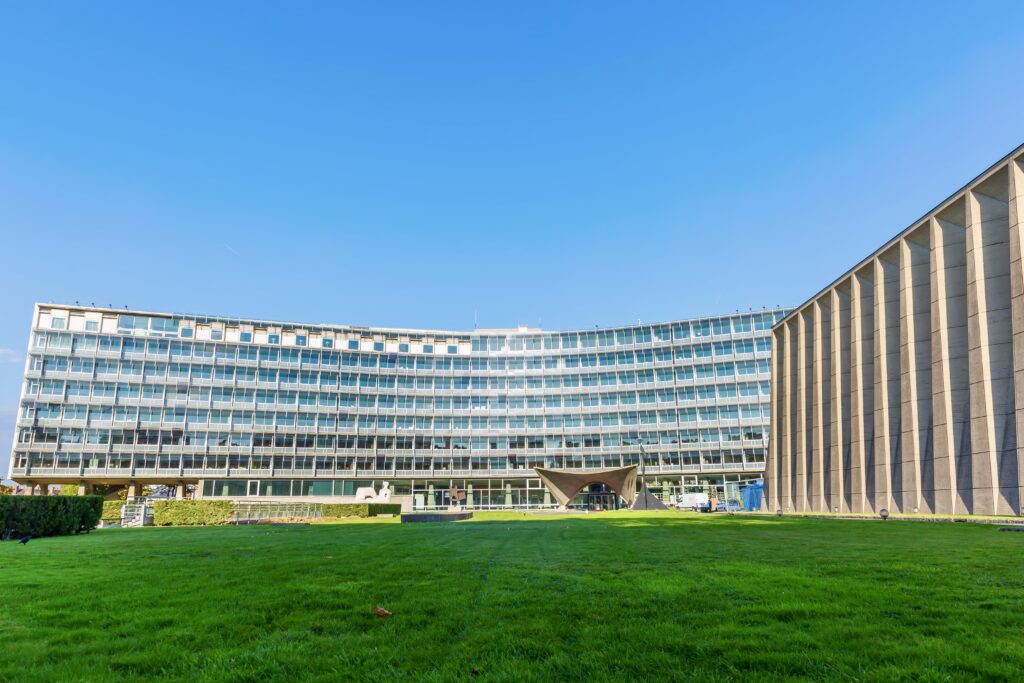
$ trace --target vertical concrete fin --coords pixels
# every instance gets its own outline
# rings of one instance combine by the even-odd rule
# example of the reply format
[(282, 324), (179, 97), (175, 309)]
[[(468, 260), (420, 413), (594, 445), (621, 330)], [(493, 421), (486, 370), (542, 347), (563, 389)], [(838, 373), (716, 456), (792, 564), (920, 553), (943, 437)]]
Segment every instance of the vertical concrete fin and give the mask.
[(851, 439), (852, 463), (851, 474), (852, 490), (852, 512), (868, 512), (872, 510), (875, 484), (874, 451), (874, 310), (875, 285), (873, 269), (869, 266), (853, 274), (851, 301)]
[(1008, 195), (1009, 248), (1011, 293), (1011, 319), (1012, 323), (1015, 399), (1015, 417), (1017, 440), (1016, 456), (1017, 478), (1016, 484), (1017, 494), (1017, 504), (1016, 515), (1024, 512), (1024, 441), (1021, 437), (1024, 433), (1024, 260), (1022, 256), (1024, 252), (1024, 156), (1009, 162)]
[(832, 289), (831, 380), (832, 387), (831, 424), (831, 505), (833, 510), (848, 513), (851, 509), (851, 473), (852, 469), (851, 444), (851, 403), (850, 382), (851, 366), (850, 362), (851, 300), (849, 284), (843, 283)]
[(971, 470), (972, 488), (968, 512), (990, 511), (999, 514), (1008, 513), (1018, 506), (1015, 489), (1010, 500), (1003, 492), (1004, 476), (1016, 483), (1016, 421), (1014, 405), (1010, 278), (1009, 222), (1008, 211), (1008, 175), (1005, 168), (991, 175), (966, 193), (967, 261), (966, 265), (971, 436)]
[(900, 251), (897, 245), (874, 260), (875, 297), (874, 304), (874, 430), (874, 450), (875, 454), (873, 506), (875, 510), (898, 507), (900, 503), (894, 493), (895, 489), (901, 486), (901, 453), (900, 426), (901, 422), (900, 351)]
[(893, 492), (901, 499), (900, 507), (905, 512), (923, 511), (934, 512), (934, 454), (932, 448), (931, 378), (932, 374), (931, 347), (932, 326), (931, 322), (930, 229), (926, 226), (901, 241), (900, 281), (901, 351), (900, 383), (901, 387), (901, 428), (902, 490)]
[(794, 509), (798, 511), (807, 511), (810, 497), (808, 489), (811, 470), (808, 466), (808, 459), (813, 448), (811, 434), (813, 423), (811, 383), (809, 379), (813, 360), (810, 353), (811, 347), (811, 335), (813, 327), (813, 307), (809, 307), (805, 310), (798, 312), (796, 317), (797, 331), (797, 348), (796, 379), (797, 395), (796, 418), (797, 425), (795, 450), (796, 464), (796, 484), (794, 494)]
[(966, 290), (966, 236), (964, 201), (961, 197), (931, 221), (932, 243), (933, 411), (934, 419), (936, 512), (942, 514), (965, 513), (971, 508), (970, 423)]
[(830, 318), (831, 306), (829, 297), (823, 297), (814, 302), (813, 361), (814, 412), (812, 440), (813, 444), (811, 496), (811, 509), (818, 512), (829, 511), (829, 477), (831, 401), (830, 385), (831, 373), (831, 347), (830, 342), (831, 322)]
[(782, 425), (784, 418), (782, 394), (783, 389), (783, 359), (786, 352), (784, 342), (784, 329), (780, 328), (773, 331), (771, 360), (772, 366), (770, 381), (770, 396), (772, 404), (772, 419), (769, 437), (770, 466), (768, 470), (767, 489), (766, 494), (773, 510), (783, 510), (781, 492), (783, 446), (784, 438)]

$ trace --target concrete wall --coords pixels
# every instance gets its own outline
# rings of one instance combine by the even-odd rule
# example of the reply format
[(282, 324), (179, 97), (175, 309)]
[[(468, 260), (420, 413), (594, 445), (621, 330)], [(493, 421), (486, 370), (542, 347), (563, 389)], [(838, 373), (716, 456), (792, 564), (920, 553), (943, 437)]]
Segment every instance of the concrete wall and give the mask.
[(903, 512), (975, 514), (1021, 514), (1024, 485), (1024, 448), (1017, 436), (1024, 427), (1024, 239), (1021, 226), (1024, 209), (1024, 146), (1009, 155), (777, 324), (773, 331), (773, 419), (768, 468), (768, 504), (774, 509), (808, 512), (834, 511), (876, 513), (883, 508)]

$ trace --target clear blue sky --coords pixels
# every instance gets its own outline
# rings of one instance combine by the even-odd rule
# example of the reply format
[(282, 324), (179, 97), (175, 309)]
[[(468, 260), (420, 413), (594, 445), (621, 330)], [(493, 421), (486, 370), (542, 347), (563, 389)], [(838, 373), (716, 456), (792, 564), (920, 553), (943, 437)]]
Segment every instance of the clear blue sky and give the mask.
[(466, 329), (527, 323), (553, 329), (663, 320), (802, 301), (1024, 140), (1023, 3), (861, 3), (251, 2), (40, 2), (0, 6), (0, 369), (0, 467), (6, 468), (33, 301), (55, 301), (351, 324)]

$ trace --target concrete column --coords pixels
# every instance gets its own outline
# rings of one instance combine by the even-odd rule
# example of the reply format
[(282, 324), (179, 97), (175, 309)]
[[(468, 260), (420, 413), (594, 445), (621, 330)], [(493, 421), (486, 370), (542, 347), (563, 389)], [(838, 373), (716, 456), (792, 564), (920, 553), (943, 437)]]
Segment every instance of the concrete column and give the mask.
[(91, 495), (93, 492), (93, 485), (89, 482), (81, 481), (78, 487), (78, 495), (80, 496)]
[(831, 397), (830, 393), (831, 375), (831, 297), (825, 296), (814, 303), (813, 359), (812, 365), (813, 379), (813, 422), (812, 445), (813, 456), (811, 460), (810, 509), (817, 512), (829, 511), (829, 471), (831, 440), (830, 424), (831, 416)]
[(183, 482), (176, 485), (175, 498), (182, 501), (185, 497), (186, 491), (186, 486)]
[(794, 344), (791, 324), (787, 322), (782, 328), (783, 334), (783, 342), (781, 350), (782, 364), (782, 381), (780, 425), (781, 429), (780, 438), (781, 449), (780, 460), (780, 476), (779, 481), (780, 492), (779, 501), (781, 510), (792, 510), (792, 409), (794, 390), (792, 378), (793, 370), (793, 348)]
[(1013, 344), (1015, 400), (1015, 414), (1017, 441), (1016, 457), (1017, 475), (1016, 485), (1018, 505), (1017, 514), (1022, 514), (1024, 505), (1024, 466), (1024, 410), (1024, 260), (1022, 256), (1024, 252), (1024, 157), (1009, 162), (1008, 212), (1011, 291), (1011, 313)]
[(900, 250), (898, 245), (874, 260), (874, 279), (877, 287), (874, 305), (874, 413), (873, 418), (875, 463), (873, 476), (875, 485), (871, 502), (874, 510), (899, 508), (893, 491), (901, 487), (900, 436), (901, 412), (900, 381)]
[(830, 504), (832, 509), (847, 512), (851, 511), (850, 498), (851, 447), (850, 424), (850, 329), (851, 299), (848, 282), (833, 288), (831, 295), (832, 321), (831, 351), (831, 435)]
[(782, 483), (783, 430), (782, 426), (784, 415), (782, 391), (783, 359), (785, 352), (784, 328), (773, 330), (772, 341), (772, 369), (770, 383), (772, 409), (769, 442), (770, 462), (768, 472), (766, 498), (771, 510), (782, 510), (781, 481)]
[(1019, 506), (1015, 485), (1010, 496), (1004, 495), (1002, 483), (1004, 473), (1007, 481), (1017, 482), (1016, 426), (1014, 402), (1010, 280), (1010, 266), (1007, 174), (997, 172), (966, 194), (967, 256), (967, 289), (971, 459), (971, 491), (968, 511), (977, 514), (1013, 514)]
[(22, 493), (22, 495), (31, 496), (35, 495), (35, 484), (32, 482), (26, 482), (26, 487)]
[(808, 477), (807, 462), (809, 435), (809, 419), (810, 387), (807, 381), (808, 367), (807, 351), (809, 336), (809, 322), (804, 312), (798, 312), (794, 318), (795, 339), (794, 349), (796, 353), (794, 387), (795, 404), (794, 417), (794, 477), (793, 510), (802, 512), (807, 510), (807, 488)]
[(900, 380), (901, 388), (901, 487), (894, 487), (894, 494), (900, 501), (900, 509), (906, 513), (917, 511), (929, 513), (934, 512), (934, 467), (931, 432), (932, 414), (931, 308), (930, 253), (930, 230), (928, 226), (902, 239), (900, 268), (901, 364)]
[(127, 497), (130, 498), (137, 497), (141, 496), (142, 486), (135, 482), (130, 482), (128, 486)]
[(851, 459), (851, 503), (853, 512), (870, 512), (874, 489), (874, 368), (874, 291), (873, 270), (869, 267), (853, 274), (851, 281)]
[(931, 220), (932, 261), (931, 274), (932, 300), (932, 334), (934, 443), (935, 463), (935, 512), (940, 514), (965, 513), (970, 509), (969, 499), (971, 494), (970, 439), (966, 286), (966, 233), (964, 201), (960, 199)]

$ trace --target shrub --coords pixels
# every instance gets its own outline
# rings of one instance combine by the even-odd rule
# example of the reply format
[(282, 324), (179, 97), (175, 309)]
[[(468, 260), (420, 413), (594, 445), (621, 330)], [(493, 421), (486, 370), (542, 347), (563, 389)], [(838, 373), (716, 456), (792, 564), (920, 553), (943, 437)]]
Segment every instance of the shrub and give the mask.
[(160, 500), (152, 502), (153, 524), (157, 526), (190, 526), (223, 525), (229, 524), (233, 520), (234, 514), (234, 503), (229, 500)]
[(323, 505), (323, 515), (326, 517), (370, 517), (382, 514), (400, 514), (402, 505), (394, 503), (369, 503), (347, 504), (335, 504), (329, 503)]
[(98, 496), (4, 496), (0, 498), (0, 533), (28, 534), (39, 537), (73, 534), (91, 531), (99, 522), (102, 512), (102, 498)]
[(102, 519), (107, 520), (116, 518), (120, 520), (121, 514), (121, 510), (125, 502), (118, 500), (104, 500), (102, 506)]

